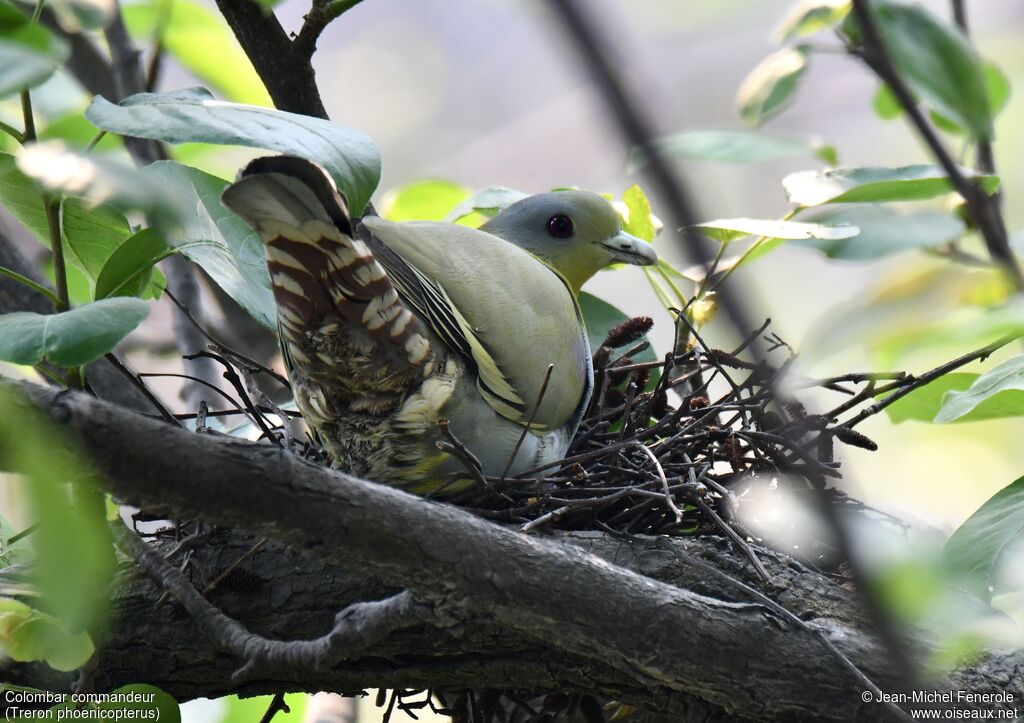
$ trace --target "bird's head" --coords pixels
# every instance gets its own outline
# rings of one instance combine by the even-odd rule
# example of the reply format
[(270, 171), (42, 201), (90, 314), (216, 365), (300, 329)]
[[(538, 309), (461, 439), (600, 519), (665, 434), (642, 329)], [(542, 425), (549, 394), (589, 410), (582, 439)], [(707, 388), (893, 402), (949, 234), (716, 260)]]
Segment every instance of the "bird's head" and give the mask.
[(577, 294), (585, 282), (601, 269), (613, 263), (620, 262), (643, 266), (657, 263), (657, 255), (652, 246), (644, 241), (623, 231), (619, 215), (609, 202), (596, 193), (574, 190), (565, 190), (531, 196), (512, 204), (480, 228), (530, 252), (544, 261), (563, 276)]

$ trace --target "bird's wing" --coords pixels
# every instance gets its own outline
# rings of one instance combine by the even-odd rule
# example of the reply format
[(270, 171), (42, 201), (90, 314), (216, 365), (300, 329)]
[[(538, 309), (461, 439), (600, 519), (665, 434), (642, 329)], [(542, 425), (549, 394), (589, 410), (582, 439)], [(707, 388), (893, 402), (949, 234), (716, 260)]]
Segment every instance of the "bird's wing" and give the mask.
[[(365, 241), (387, 271), (401, 296), (448, 346), (466, 357), (477, 369), (480, 396), (500, 415), (524, 425), (533, 416), (533, 427), (539, 430), (561, 427), (575, 414), (589, 389), (589, 354), (585, 331), (575, 298), (562, 279), (532, 255), (490, 234), (463, 226), (426, 222), (395, 223), (374, 217), (363, 219)], [(550, 379), (541, 396), (550, 365)]]
[(341, 398), (397, 399), (432, 370), (433, 351), (415, 312), (401, 300), (390, 278), (364, 241), (355, 236), (344, 200), (325, 171), (307, 160), (286, 156), (258, 158), (242, 171), (238, 180), (226, 189), (221, 200), (253, 227), (264, 241), (284, 351), (292, 367), (300, 367), (304, 377), (318, 380), (325, 389), (335, 388)]

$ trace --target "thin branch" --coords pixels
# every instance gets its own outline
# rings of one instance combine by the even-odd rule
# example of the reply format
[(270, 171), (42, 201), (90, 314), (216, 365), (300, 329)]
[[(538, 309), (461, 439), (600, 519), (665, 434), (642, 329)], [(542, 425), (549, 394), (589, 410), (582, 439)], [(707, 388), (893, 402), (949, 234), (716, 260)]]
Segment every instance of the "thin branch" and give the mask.
[(1024, 290), (1024, 275), (1009, 244), (1007, 233), (997, 201), (988, 195), (977, 180), (965, 177), (961, 170), (921, 110), (916, 100), (896, 68), (872, 15), (867, 0), (853, 0), (853, 12), (860, 28), (863, 48), (861, 56), (871, 69), (888, 85), (923, 140), (945, 172), (954, 188), (964, 200), (968, 214), (980, 232), (991, 257), (1005, 269), (1018, 290)]
[(315, 52), (317, 40), (327, 25), (358, 4), (363, 0), (314, 0), (311, 9), (304, 17), (303, 25), (293, 43), (295, 53), (308, 61)]

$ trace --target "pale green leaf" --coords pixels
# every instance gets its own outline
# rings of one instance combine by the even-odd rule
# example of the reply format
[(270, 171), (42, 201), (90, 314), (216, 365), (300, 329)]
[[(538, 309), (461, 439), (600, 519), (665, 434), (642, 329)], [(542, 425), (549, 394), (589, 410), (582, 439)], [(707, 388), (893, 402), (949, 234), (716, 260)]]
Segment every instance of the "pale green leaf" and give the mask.
[(784, 48), (767, 57), (750, 72), (741, 85), (737, 94), (737, 105), (741, 116), (750, 126), (758, 126), (787, 107), (794, 97), (800, 80), (807, 68), (809, 50), (804, 46)]
[(1004, 362), (979, 376), (966, 391), (951, 391), (945, 398), (941, 408), (934, 419), (935, 423), (946, 423), (962, 418), (983, 402), (1009, 390), (1024, 391), (1024, 356), (1019, 356)]
[(474, 193), (455, 207), (444, 220), (451, 222), (457, 221), (473, 213), (479, 213), (490, 218), (496, 215), (501, 211), (516, 202), (530, 196), (527, 193), (502, 186), (489, 186)]
[(0, 0), (0, 98), (41, 83), (56, 71), (69, 55), (68, 45), (44, 27), (30, 22), (30, 18), (15, 6), (5, 0)]
[[(910, 393), (888, 406), (885, 410), (893, 424), (908, 421), (933, 422), (943, 405), (944, 399), (949, 392), (964, 392), (980, 377), (977, 373), (955, 372), (943, 376), (932, 382)], [(982, 401), (969, 412), (952, 422), (961, 423), (1011, 417), (1024, 416), (1024, 391), (1014, 390), (1005, 390)]]
[(222, 205), (220, 197), (227, 185), (226, 181), (181, 164), (168, 161), (151, 164), (143, 172), (166, 184), (186, 206), (194, 210), (184, 221), (183, 225), (168, 236), (168, 243), (203, 268), (220, 287), (258, 321), (272, 329), (276, 329), (276, 309), (267, 268), (264, 246), (258, 235), (239, 217)]
[(24, 174), (34, 179), (47, 189), (58, 191), (83, 198), (94, 206), (105, 203), (110, 203), (125, 211), (132, 210), (144, 212), (154, 224), (171, 225), (182, 215), (183, 209), (174, 203), (167, 189), (136, 169), (110, 159), (73, 150), (58, 140), (44, 143), (31, 144), (23, 148), (17, 156), (18, 169)]
[(829, 225), (783, 220), (772, 220), (741, 218), (714, 220), (699, 224), (690, 228), (714, 240), (725, 243), (747, 236), (762, 236), (767, 238), (788, 240), (805, 239), (838, 240), (856, 237), (860, 229), (854, 224)]
[(80, 667), (91, 658), (94, 648), (91, 638), (84, 632), (69, 632), (53, 617), (12, 598), (0, 598), (0, 651), (15, 661), (22, 662), (45, 661), (53, 668), (60, 671), (71, 671)]
[[(835, 164), (835, 149), (816, 138), (801, 139), (774, 135), (758, 131), (730, 130), (689, 130), (658, 139), (655, 144), (663, 154), (688, 160), (711, 161), (733, 163), (756, 163), (797, 156), (816, 156), (831, 164)], [(631, 168), (635, 170), (646, 165), (646, 160), (640, 150), (634, 150), (631, 159)]]
[(988, 600), (994, 593), (1001, 591), (1001, 569), (1010, 559), (1012, 555), (1020, 555), (1024, 550), (1024, 476), (1010, 484), (987, 501), (957, 529), (947, 542), (944, 549), (944, 558), (951, 572), (958, 576), (959, 583)]
[(861, 232), (850, 239), (832, 240), (812, 239), (796, 243), (818, 249), (831, 258), (847, 260), (864, 260), (878, 258), (910, 250), (934, 247), (959, 239), (967, 232), (964, 222), (953, 213), (931, 209), (912, 212), (903, 212), (884, 205), (857, 206), (828, 211), (808, 216), (807, 220), (831, 225), (850, 224), (859, 228)]
[(131, 234), (131, 228), (125, 216), (117, 210), (105, 205), (95, 207), (80, 198), (66, 197), (61, 204), (61, 230), (68, 260), (81, 270), (88, 280), (91, 288), (95, 288), (96, 278), (111, 255)]
[(779, 43), (817, 33), (834, 27), (844, 20), (851, 10), (852, 4), (849, 0), (799, 0), (788, 9), (786, 14), (773, 32), (774, 39)]
[(148, 304), (138, 299), (120, 298), (97, 301), (62, 313), (45, 315), (28, 312), (17, 312), (0, 315), (0, 360), (25, 365), (34, 365), (46, 359), (60, 366), (71, 367), (88, 364), (110, 351), (145, 318), (149, 310)]
[(195, 88), (164, 94), (140, 93), (115, 105), (97, 96), (86, 111), (86, 117), (100, 128), (124, 135), (154, 139), (172, 143), (200, 142), (261, 148), (299, 156), (318, 163), (328, 170), (347, 199), (352, 213), (358, 215), (363, 211), (380, 179), (380, 157), (378, 148), (370, 138), (361, 132), (322, 119), (255, 106), (218, 101), (205, 89)]
[[(925, 200), (944, 195), (952, 191), (952, 187), (944, 171), (939, 166), (923, 165), (912, 165), (903, 167), (866, 167), (803, 171), (787, 175), (782, 182), (791, 203), (805, 207), (816, 206), (828, 203), (884, 202)], [(968, 169), (960, 169), (967, 178), (978, 178), (986, 192), (993, 193), (999, 188), (999, 178), (991, 175), (978, 175)]]

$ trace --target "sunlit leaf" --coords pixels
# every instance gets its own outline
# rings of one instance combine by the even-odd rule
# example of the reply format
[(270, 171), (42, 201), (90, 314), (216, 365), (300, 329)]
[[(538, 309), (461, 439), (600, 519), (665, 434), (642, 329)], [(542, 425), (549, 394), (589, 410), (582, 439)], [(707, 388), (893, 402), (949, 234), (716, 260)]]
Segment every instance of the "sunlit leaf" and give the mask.
[(185, 68), (231, 101), (271, 107), (270, 98), (262, 82), (222, 17), (208, 8), (191, 0), (146, 0), (124, 6), (122, 10), (126, 24), (131, 34), (142, 41), (150, 41), (158, 32), (162, 47)]
[(527, 193), (502, 186), (489, 186), (474, 193), (455, 207), (444, 220), (451, 222), (457, 221), (473, 213), (479, 213), (490, 218), (496, 215), (501, 211), (516, 202), (530, 196)]
[(143, 172), (166, 184), (193, 212), (184, 220), (184, 224), (168, 236), (168, 243), (203, 268), (220, 287), (258, 321), (272, 329), (276, 329), (276, 307), (272, 293), (263, 244), (259, 237), (242, 219), (222, 205), (220, 197), (228, 182), (175, 162), (159, 162), (147, 167)]
[[(901, 423), (906, 421), (934, 422), (948, 392), (965, 392), (978, 379), (979, 373), (955, 372), (940, 377), (936, 380), (913, 391), (887, 407), (885, 411), (893, 423)], [(1010, 417), (1024, 416), (1024, 391), (1014, 390), (1005, 390), (982, 401), (969, 412), (951, 421), (960, 423)]]
[[(666, 155), (691, 160), (737, 163), (756, 163), (797, 156), (815, 156), (830, 164), (835, 164), (835, 149), (816, 138), (800, 139), (773, 135), (758, 131), (730, 130), (690, 130), (664, 137), (656, 141), (657, 148)], [(630, 161), (634, 169), (644, 166), (647, 162), (639, 150), (634, 150)]]
[(876, 22), (890, 56), (901, 76), (915, 93), (934, 109), (968, 130), (973, 138), (988, 139), (991, 135), (992, 113), (980, 60), (974, 48), (958, 29), (919, 4), (892, 0), (876, 0), (870, 5)]
[(62, 313), (46, 315), (29, 312), (17, 312), (0, 315), (0, 360), (26, 365), (34, 365), (46, 359), (60, 366), (71, 367), (88, 364), (110, 351), (145, 318), (149, 310), (148, 304), (138, 299), (120, 298), (100, 300)]
[(5, 655), (18, 662), (28, 662), (44, 660), (56, 670), (71, 671), (81, 667), (93, 655), (94, 647), (90, 636), (84, 632), (68, 632), (54, 617), (33, 608), (20, 601), (9, 598), (0, 598), (0, 649)]
[(1009, 390), (1024, 391), (1024, 356), (1020, 356), (1004, 362), (979, 376), (966, 391), (951, 391), (945, 398), (941, 408), (935, 418), (935, 422), (942, 423), (954, 421), (965, 416), (983, 402)]
[(379, 214), (392, 221), (403, 221), (416, 220), (439, 221), (444, 220), (449, 213), (470, 196), (470, 190), (453, 182), (437, 179), (432, 179), (415, 182), (389, 192), (380, 203)]
[(380, 152), (372, 140), (363, 133), (322, 119), (255, 106), (217, 101), (206, 89), (195, 88), (164, 94), (141, 93), (130, 97), (115, 105), (97, 96), (86, 111), (86, 117), (100, 128), (124, 135), (155, 139), (171, 143), (200, 142), (261, 148), (296, 155), (318, 163), (329, 171), (348, 201), (351, 211), (357, 215), (361, 213), (379, 182), (380, 172)]
[(1024, 550), (1024, 476), (1010, 484), (987, 501), (957, 529), (947, 542), (944, 551), (944, 558), (951, 571), (958, 576), (958, 582), (985, 599), (989, 599), (993, 593), (1000, 591), (1000, 581), (1001, 566), (1007, 562), (1011, 555), (1020, 555)]
[[(273, 696), (266, 696), (246, 697), (230, 696), (224, 699), (227, 703), (227, 713), (218, 723), (251, 723), (255, 720), (260, 720), (270, 705)], [(284, 701), (289, 709), (288, 714), (282, 711), (275, 716), (275, 723), (302, 723), (306, 704), (309, 696), (303, 693), (291, 693), (284, 696)]]
[(888, 84), (883, 82), (879, 84), (873, 99), (873, 108), (877, 116), (884, 120), (890, 120), (898, 118), (903, 114), (904, 110), (891, 88)]
[(862, 260), (878, 258), (914, 249), (933, 247), (953, 241), (963, 236), (966, 231), (965, 223), (955, 214), (933, 209), (911, 212), (901, 212), (889, 206), (860, 206), (827, 211), (810, 216), (806, 220), (832, 225), (850, 224), (859, 228), (861, 232), (850, 239), (830, 240), (813, 239), (796, 242), (800, 245), (818, 249), (831, 258), (850, 260)]
[(131, 167), (100, 156), (86, 154), (70, 149), (59, 141), (27, 145), (16, 157), (19, 170), (49, 189), (80, 197), (94, 205), (111, 203), (123, 210), (143, 211), (155, 224), (172, 225), (182, 213), (181, 207), (174, 204), (166, 188)]
[(49, 229), (41, 192), (37, 184), (18, 170), (14, 155), (0, 153), (0, 202), (12, 216), (35, 236), (44, 245), (49, 246)]
[(657, 232), (657, 226), (652, 215), (650, 202), (643, 190), (635, 184), (622, 193), (622, 200), (627, 210), (623, 225), (625, 231), (649, 243), (653, 242)]
[(814, 239), (833, 240), (848, 239), (857, 235), (859, 231), (857, 226), (848, 224), (838, 225), (829, 225), (781, 220), (771, 220), (742, 218), (713, 220), (690, 227), (715, 241), (726, 243), (750, 235), (790, 240), (797, 239)]
[[(923, 165), (913, 165), (902, 167), (866, 167), (803, 171), (787, 175), (782, 182), (791, 203), (807, 207), (831, 203), (861, 203), (925, 200), (944, 195), (952, 191), (952, 187), (944, 171), (939, 166)], [(968, 169), (960, 169), (966, 177), (979, 179), (984, 190), (991, 194), (997, 190), (1000, 182), (998, 177), (989, 175), (978, 175)]]
[[(168, 246), (163, 235), (154, 229), (143, 229), (130, 237), (115, 250), (107, 260), (97, 278), (95, 289), (95, 298), (100, 299), (116, 296), (138, 296), (143, 294), (151, 283), (155, 264), (175, 251)], [(158, 297), (160, 291), (154, 291)]]
[(777, 42), (782, 43), (795, 38), (810, 35), (834, 27), (844, 20), (851, 10), (852, 3), (848, 0), (799, 0), (787, 10), (786, 14), (772, 33)]
[(758, 126), (784, 109), (793, 99), (800, 80), (806, 70), (809, 50), (806, 46), (785, 47), (761, 61), (744, 80), (737, 93), (737, 105), (741, 116), (749, 125)]
[(68, 57), (69, 51), (67, 44), (44, 27), (34, 23), (18, 8), (5, 0), (0, 0), (0, 98), (36, 85), (52, 75)]

